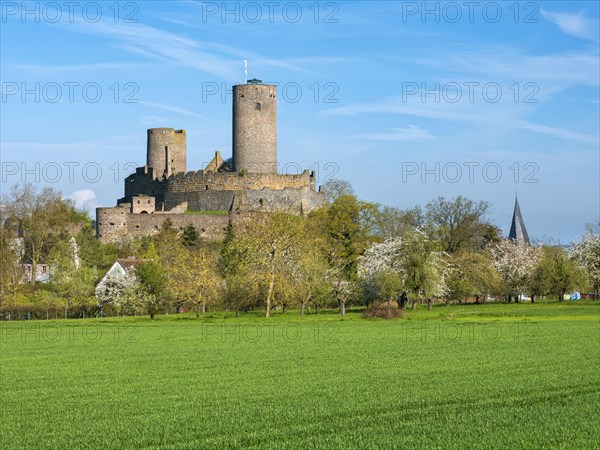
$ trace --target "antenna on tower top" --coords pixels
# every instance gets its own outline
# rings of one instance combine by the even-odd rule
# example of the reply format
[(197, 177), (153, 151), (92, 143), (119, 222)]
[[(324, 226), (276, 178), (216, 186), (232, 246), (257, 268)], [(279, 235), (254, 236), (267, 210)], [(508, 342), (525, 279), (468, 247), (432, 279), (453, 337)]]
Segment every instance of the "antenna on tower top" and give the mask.
[(248, 60), (244, 59), (244, 66), (245, 80), (245, 84), (247, 84), (247, 61)]

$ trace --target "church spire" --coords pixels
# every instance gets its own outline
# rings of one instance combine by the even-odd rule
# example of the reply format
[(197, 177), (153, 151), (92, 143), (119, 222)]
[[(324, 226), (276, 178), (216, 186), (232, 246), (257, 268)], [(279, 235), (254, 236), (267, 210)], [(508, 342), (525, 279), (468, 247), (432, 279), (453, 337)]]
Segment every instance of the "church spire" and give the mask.
[(509, 239), (517, 240), (518, 242), (523, 243), (530, 244), (529, 238), (523, 219), (517, 197), (515, 195), (515, 204), (513, 216), (510, 230), (509, 235)]

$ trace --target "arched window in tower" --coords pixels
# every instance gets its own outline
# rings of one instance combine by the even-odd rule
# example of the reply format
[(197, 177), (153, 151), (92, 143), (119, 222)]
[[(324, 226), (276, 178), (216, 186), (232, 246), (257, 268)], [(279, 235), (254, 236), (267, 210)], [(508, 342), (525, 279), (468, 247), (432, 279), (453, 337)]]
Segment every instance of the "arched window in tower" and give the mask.
[(260, 103), (256, 103), (255, 106), (255, 110), (260, 111), (261, 111), (262, 108)]

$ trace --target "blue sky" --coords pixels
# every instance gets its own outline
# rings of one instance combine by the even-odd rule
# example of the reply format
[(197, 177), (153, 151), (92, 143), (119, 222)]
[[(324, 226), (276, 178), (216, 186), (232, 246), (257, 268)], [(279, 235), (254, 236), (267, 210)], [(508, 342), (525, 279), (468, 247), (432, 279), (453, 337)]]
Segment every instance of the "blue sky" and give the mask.
[(280, 169), (292, 173), (300, 167), (318, 169), (319, 183), (333, 177), (350, 181), (361, 198), (403, 208), (425, 203), (436, 197), (461, 195), (493, 203), (492, 219), (507, 235), (516, 191), (530, 236), (570, 241), (583, 233), (585, 224), (600, 217), (599, 80), (599, 11), (597, 2), (481, 2), (471, 7), (463, 2), (242, 2), (112, 2), (30, 3), (25, 11), (21, 2), (2, 2), (0, 75), (2, 80), (1, 129), (2, 191), (20, 180), (55, 186), (83, 207), (112, 206), (123, 193), (123, 180), (135, 166), (144, 165), (146, 128), (159, 127), (185, 128), (188, 141), (188, 170), (201, 168), (219, 148), (225, 157), (231, 154), (231, 85), (244, 81), (244, 58), (248, 60), (248, 77), (278, 83), (278, 144)]

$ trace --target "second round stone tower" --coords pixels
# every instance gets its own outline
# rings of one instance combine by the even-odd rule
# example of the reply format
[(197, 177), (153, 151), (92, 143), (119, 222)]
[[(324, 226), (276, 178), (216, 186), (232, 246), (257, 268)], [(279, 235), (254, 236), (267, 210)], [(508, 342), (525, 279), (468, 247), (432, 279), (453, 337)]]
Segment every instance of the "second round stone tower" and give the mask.
[(147, 131), (147, 166), (153, 169), (153, 177), (160, 179), (164, 176), (168, 177), (177, 173), (186, 171), (186, 134), (185, 130), (175, 130), (171, 128), (154, 128)]
[(259, 80), (249, 80), (247, 84), (233, 85), (233, 106), (232, 143), (233, 169), (238, 172), (244, 171), (250, 173), (277, 173), (277, 142), (276, 119), (276, 86), (264, 84)]

